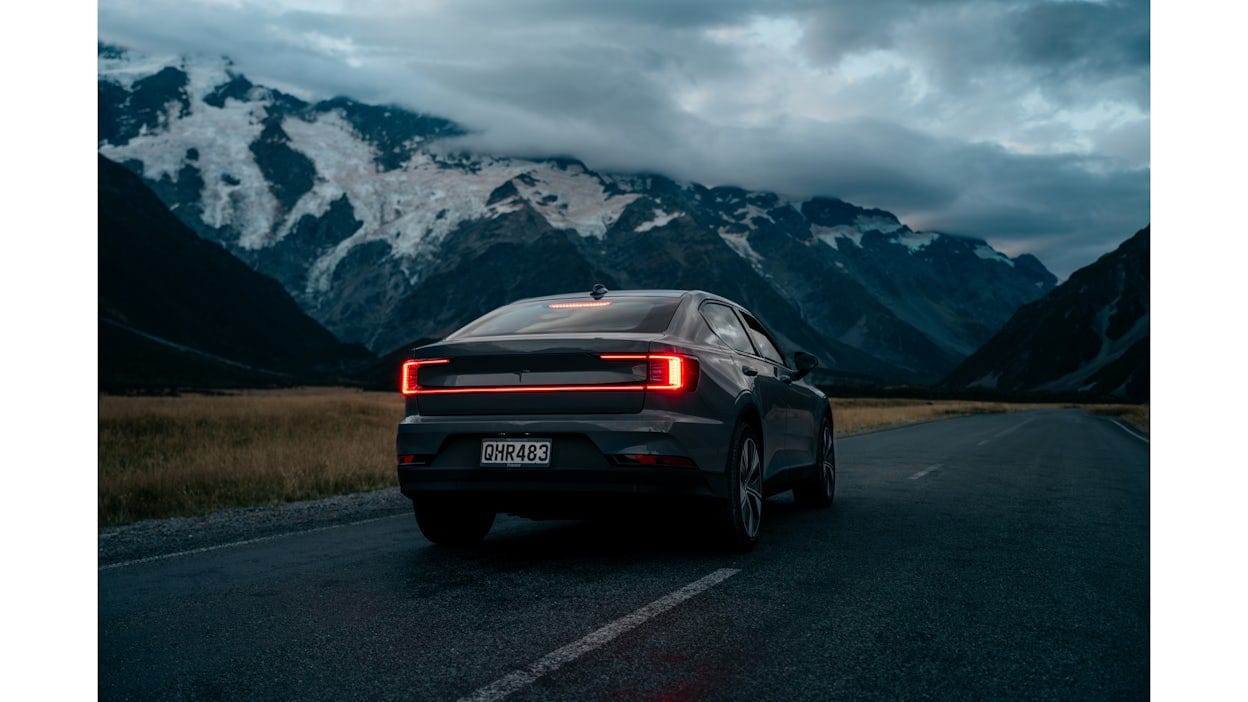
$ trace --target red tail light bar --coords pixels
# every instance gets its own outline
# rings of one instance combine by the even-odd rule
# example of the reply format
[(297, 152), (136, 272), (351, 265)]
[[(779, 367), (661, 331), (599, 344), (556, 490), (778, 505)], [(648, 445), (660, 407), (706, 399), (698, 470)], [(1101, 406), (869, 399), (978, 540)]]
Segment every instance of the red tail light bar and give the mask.
[(450, 363), (449, 359), (424, 359), (420, 360), (409, 360), (404, 362), (402, 367), (400, 388), (403, 395), (415, 395), (427, 391), (419, 386), (418, 379), (418, 375), (420, 367), (428, 365), (437, 365)]
[(609, 361), (648, 361), (647, 383), (644, 389), (674, 391), (691, 390), (696, 382), (697, 370), (697, 361), (689, 357), (675, 354), (601, 354), (601, 359)]
[(403, 395), (537, 392), (590, 391), (691, 391), (696, 387), (699, 368), (697, 360), (692, 357), (674, 354), (600, 354), (601, 360), (638, 363), (647, 362), (647, 379), (645, 383), (611, 384), (580, 384), (533, 386), (427, 387), (421, 386), (418, 379), (419, 369), (424, 366), (450, 363), (450, 359), (423, 359), (405, 361), (402, 367), (401, 390)]

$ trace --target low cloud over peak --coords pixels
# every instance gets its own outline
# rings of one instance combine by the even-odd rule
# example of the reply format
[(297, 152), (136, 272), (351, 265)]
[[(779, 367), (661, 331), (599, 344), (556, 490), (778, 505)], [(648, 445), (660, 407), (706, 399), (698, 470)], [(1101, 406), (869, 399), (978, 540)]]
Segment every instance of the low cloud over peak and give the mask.
[(413, 3), (292, 0), (276, 3), (210, 0), (101, 1), (99, 11), (100, 40), (152, 51), (229, 55), (252, 79), (316, 96), (346, 95), (369, 102), (390, 102), (450, 118), (473, 130), (464, 147), (518, 155), (569, 154), (597, 169), (658, 172), (711, 185), (733, 184), (801, 197), (824, 194), (894, 211), (913, 226), (970, 234), (1011, 252), (1031, 251), (1062, 277), (1113, 247), (1149, 220), (1149, 7), (1147, 2), (966, 0), (850, 2), (647, 1), (634, 3), (436, 1)]

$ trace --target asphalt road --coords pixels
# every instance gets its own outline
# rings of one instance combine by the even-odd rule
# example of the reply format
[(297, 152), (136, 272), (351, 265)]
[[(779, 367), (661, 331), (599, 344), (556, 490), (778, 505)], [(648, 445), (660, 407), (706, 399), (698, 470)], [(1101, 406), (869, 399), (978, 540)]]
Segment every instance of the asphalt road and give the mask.
[(645, 521), (646, 528), (501, 518), (479, 552), (456, 552), (432, 546), (421, 537), (409, 513), (190, 554), (101, 568), (99, 575), (99, 691), (102, 699), (454, 699), (511, 692), (506, 699), (1107, 699), (1148, 697), (1149, 643), (1149, 467), (1147, 442), (1108, 420), (1072, 410), (958, 418), (838, 440), (839, 479), (837, 503), (830, 512), (800, 509), (785, 495), (767, 502), (760, 548), (746, 556), (717, 555), (680, 523)]

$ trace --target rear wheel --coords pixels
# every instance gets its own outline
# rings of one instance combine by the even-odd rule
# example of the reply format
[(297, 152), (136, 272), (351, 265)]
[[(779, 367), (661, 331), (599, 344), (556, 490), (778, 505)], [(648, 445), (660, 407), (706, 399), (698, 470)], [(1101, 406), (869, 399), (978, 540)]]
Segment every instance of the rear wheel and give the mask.
[(429, 541), (446, 546), (471, 546), (479, 543), (490, 530), (495, 518), (495, 513), (461, 498), (437, 496), (422, 496), (412, 500), (417, 523), (422, 533)]
[(745, 552), (751, 550), (758, 541), (763, 511), (762, 477), (763, 473), (761, 445), (754, 429), (746, 423), (736, 426), (728, 454), (726, 472), (728, 496), (721, 507), (720, 522), (720, 538), (723, 545), (734, 552)]
[(826, 417), (820, 426), (819, 443), (814, 470), (808, 479), (794, 488), (794, 497), (797, 504), (804, 506), (818, 508), (827, 508), (833, 503), (836, 484), (836, 461), (832, 425)]

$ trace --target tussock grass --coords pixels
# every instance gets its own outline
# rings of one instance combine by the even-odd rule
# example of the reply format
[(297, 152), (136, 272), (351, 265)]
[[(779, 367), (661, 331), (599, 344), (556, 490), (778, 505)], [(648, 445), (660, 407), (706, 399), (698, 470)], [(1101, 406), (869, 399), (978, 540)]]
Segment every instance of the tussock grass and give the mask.
[(878, 399), (870, 398), (830, 398), (838, 435), (857, 433), (878, 429), (973, 414), (994, 413), (1063, 407), (1058, 404), (1034, 404), (944, 400), (930, 400), (895, 398)]
[(1081, 408), (1095, 414), (1117, 417), (1145, 432), (1149, 431), (1149, 405), (1050, 403), (1017, 403), (950, 400), (932, 400), (893, 398), (829, 398), (835, 414), (837, 434), (848, 434), (972, 414), (997, 413), (1044, 409)]
[(98, 517), (100, 525), (120, 524), (146, 518), (196, 515), (228, 507), (257, 505), (316, 498), (395, 485), (394, 452), (395, 428), (402, 415), (402, 398), (395, 393), (367, 392), (342, 388), (307, 388), (301, 389), (244, 391), (230, 395), (187, 395), (175, 397), (99, 397)]
[[(345, 388), (301, 388), (297, 389), (240, 391), (229, 395), (187, 395), (172, 397), (99, 397), (98, 517), (100, 525), (117, 525), (147, 518), (198, 515), (229, 507), (274, 504), (394, 486), (394, 438), (404, 403), (398, 393), (368, 392)], [(904, 399), (832, 398), (838, 435), (969, 414), (1080, 406), (1060, 403), (1040, 404)], [(1090, 405), (1088, 411), (1119, 417), (1148, 432), (1148, 405)]]
[(1108, 404), (1110, 405), (1088, 405), (1084, 407), (1092, 414), (1110, 416), (1118, 418), (1146, 434), (1150, 431), (1150, 404), (1134, 405), (1125, 404), (1119, 405)]

